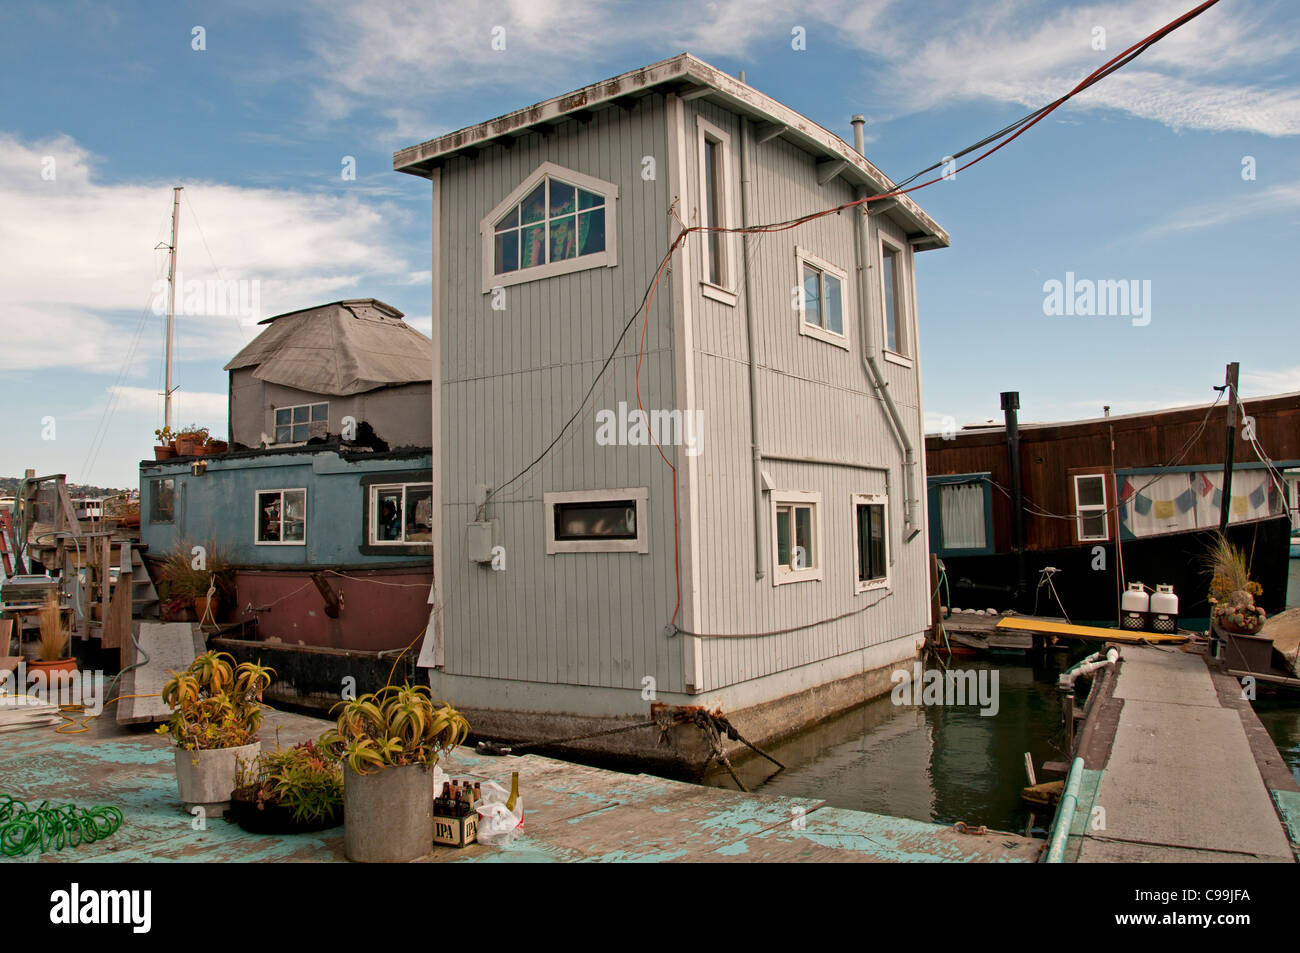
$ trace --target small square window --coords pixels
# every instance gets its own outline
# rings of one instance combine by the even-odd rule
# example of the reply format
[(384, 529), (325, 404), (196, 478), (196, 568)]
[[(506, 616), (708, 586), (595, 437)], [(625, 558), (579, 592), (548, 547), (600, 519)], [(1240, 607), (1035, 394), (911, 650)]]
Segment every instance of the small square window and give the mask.
[(798, 247), (795, 252), (799, 270), (800, 292), (798, 296), (801, 334), (818, 338), (847, 350), (849, 345), (845, 329), (844, 300), (844, 285), (847, 276), (842, 270)]
[(772, 522), (773, 586), (796, 581), (821, 579), (823, 575), (820, 550), (820, 494), (798, 491), (773, 491), (772, 496)]
[(256, 517), (255, 543), (265, 545), (305, 545), (306, 525), (306, 489), (301, 489), (257, 491), (255, 495)]

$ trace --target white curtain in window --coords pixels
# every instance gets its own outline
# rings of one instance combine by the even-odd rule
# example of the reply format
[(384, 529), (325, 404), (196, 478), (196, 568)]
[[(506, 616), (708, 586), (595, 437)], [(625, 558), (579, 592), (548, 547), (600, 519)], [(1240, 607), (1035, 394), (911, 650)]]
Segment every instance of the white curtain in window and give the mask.
[(984, 548), (987, 544), (984, 502), (984, 488), (979, 484), (939, 485), (939, 498), (943, 548), (947, 550)]

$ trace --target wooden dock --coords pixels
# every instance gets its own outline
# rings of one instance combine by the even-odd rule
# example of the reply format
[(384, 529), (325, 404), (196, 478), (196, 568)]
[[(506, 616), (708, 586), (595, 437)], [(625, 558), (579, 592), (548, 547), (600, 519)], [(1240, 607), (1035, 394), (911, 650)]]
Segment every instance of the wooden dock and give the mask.
[(990, 615), (974, 613), (955, 613), (943, 622), (943, 629), (953, 644), (980, 651), (1011, 651), (1032, 649), (1037, 644), (1049, 644), (1059, 639), (1071, 639), (1087, 642), (1127, 644), (1184, 644), (1190, 639), (1186, 633), (1167, 634), (1075, 625), (1061, 619), (1026, 615)]
[[(626, 774), (530, 755), (492, 758), (462, 747), (441, 763), (452, 776), (509, 784), (511, 771), (519, 771), (525, 808), (524, 831), (510, 847), (434, 848), (425, 862), (825, 862), (1034, 862), (1045, 842), (1001, 832), (963, 832), (951, 826), (834, 808), (821, 799), (747, 794), (640, 774)], [(195, 831), (177, 799), (173, 749), (168, 738), (117, 724), (110, 710), (83, 734), (57, 735), (50, 728), (11, 733), (0, 751), (0, 775), (5, 778), (5, 792), (24, 801), (118, 806), (126, 814), (122, 828), (106, 840), (43, 856), (49, 861), (343, 862), (343, 827), (315, 834), (278, 837), (255, 836), (224, 820), (209, 821), (206, 830)], [(318, 736), (329, 721), (272, 711), (261, 730), (264, 747), (287, 746)]]
[(1087, 718), (1080, 733), (1077, 807), (1069, 818), (1061, 814), (1056, 822), (1070, 824), (1063, 859), (1076, 862), (1295, 862), (1300, 843), (1300, 788), (1234, 679), (1211, 668), (1202, 654), (1169, 647), (1125, 646), (1116, 672), (1096, 683), (1101, 696), (1089, 701)]

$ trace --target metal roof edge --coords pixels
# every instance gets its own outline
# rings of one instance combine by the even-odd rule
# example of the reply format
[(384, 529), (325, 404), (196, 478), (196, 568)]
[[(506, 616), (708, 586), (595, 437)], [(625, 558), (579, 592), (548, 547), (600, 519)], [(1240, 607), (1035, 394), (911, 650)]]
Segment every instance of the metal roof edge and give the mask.
[[(888, 192), (896, 186), (888, 177), (840, 137), (791, 108), (687, 52), (667, 59), (412, 146), (394, 153), (393, 170), (426, 178), (433, 167), (457, 152), (473, 153), (513, 134), (618, 101), (669, 86), (668, 92), (691, 90), (751, 119), (772, 123), (784, 137), (808, 151), (844, 165), (838, 175), (872, 192)], [(917, 250), (950, 246), (950, 235), (906, 194), (891, 198), (889, 214), (901, 217), (911, 232)]]

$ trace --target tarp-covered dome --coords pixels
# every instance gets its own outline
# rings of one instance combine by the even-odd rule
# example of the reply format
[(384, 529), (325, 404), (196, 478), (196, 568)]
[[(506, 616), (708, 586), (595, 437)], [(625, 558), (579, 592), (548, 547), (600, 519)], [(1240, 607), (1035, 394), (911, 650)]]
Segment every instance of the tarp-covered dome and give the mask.
[(403, 321), (403, 313), (378, 299), (352, 299), (279, 315), (260, 322), (269, 326), (224, 367), (227, 371), (254, 366), (253, 378), (316, 394), (344, 396), (400, 384), (432, 380), (432, 341)]

